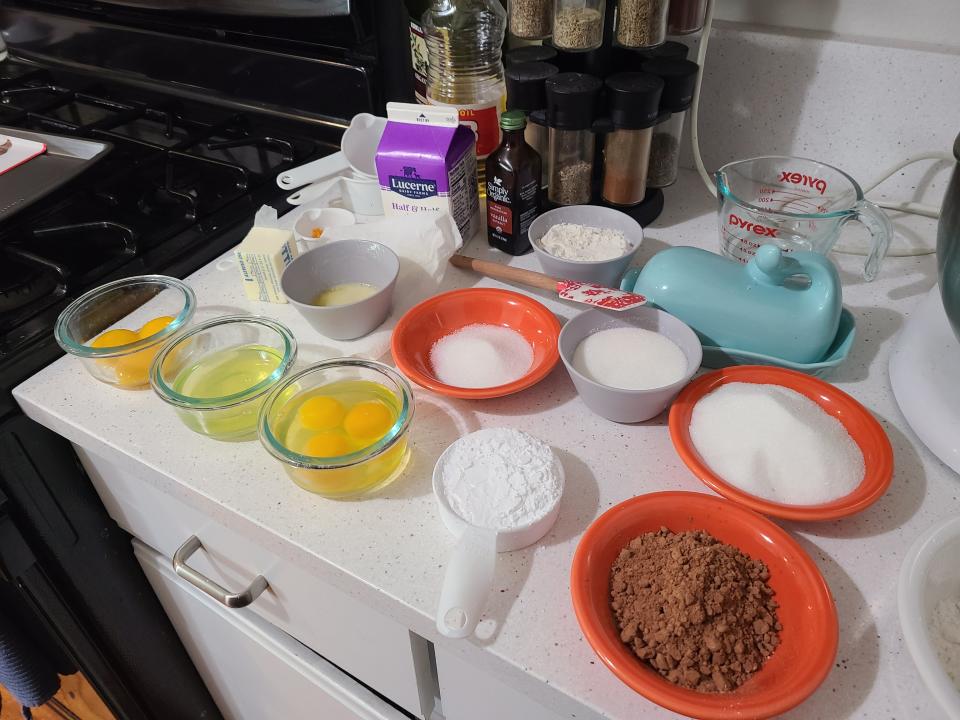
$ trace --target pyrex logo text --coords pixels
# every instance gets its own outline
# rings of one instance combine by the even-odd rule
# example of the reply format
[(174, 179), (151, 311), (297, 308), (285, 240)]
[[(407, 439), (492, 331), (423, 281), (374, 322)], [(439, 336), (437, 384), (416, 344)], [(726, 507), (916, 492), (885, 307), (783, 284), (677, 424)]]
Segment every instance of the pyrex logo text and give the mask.
[(816, 189), (822, 196), (827, 188), (827, 184), (825, 180), (796, 172), (782, 171), (778, 181), (810, 187)]
[(760, 236), (776, 238), (779, 228), (768, 227), (745, 220), (734, 214), (730, 214), (728, 220), (728, 225), (740, 228)]

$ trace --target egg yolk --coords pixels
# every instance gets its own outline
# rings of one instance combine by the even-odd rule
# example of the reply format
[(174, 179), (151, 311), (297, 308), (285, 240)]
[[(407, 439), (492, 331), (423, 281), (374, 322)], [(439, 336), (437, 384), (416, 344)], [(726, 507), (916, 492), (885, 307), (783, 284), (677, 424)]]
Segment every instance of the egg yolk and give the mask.
[(136, 387), (146, 385), (149, 381), (149, 370), (152, 362), (158, 351), (158, 348), (149, 348), (133, 354), (114, 359), (114, 365), (118, 384), (125, 387)]
[(139, 335), (133, 331), (125, 329), (109, 330), (96, 337), (89, 345), (95, 348), (106, 348), (115, 347), (132, 343), (140, 339)]
[(302, 425), (309, 430), (329, 430), (339, 427), (343, 422), (346, 413), (342, 404), (334, 398), (326, 396), (314, 396), (305, 401), (298, 410), (298, 416)]
[(394, 422), (393, 418), (389, 410), (382, 402), (372, 400), (359, 403), (348, 412), (343, 422), (343, 427), (350, 436), (356, 440), (371, 443), (378, 440), (388, 433)]
[(173, 322), (174, 318), (170, 316), (159, 316), (159, 317), (152, 319), (143, 325), (139, 331), (139, 337), (142, 339), (147, 338), (160, 332)]
[(311, 437), (304, 446), (303, 454), (315, 457), (327, 458), (345, 455), (351, 451), (350, 445), (346, 438), (337, 433), (325, 432), (321, 432)]

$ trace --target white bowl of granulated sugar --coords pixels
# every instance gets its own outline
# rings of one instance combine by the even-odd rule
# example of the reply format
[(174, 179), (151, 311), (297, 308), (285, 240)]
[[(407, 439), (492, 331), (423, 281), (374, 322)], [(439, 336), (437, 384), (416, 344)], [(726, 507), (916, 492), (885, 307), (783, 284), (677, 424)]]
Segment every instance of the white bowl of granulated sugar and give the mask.
[(543, 271), (556, 278), (594, 283), (609, 287), (617, 287), (643, 240), (643, 230), (638, 222), (623, 212), (610, 208), (591, 205), (557, 207), (537, 217), (529, 227), (529, 239)]

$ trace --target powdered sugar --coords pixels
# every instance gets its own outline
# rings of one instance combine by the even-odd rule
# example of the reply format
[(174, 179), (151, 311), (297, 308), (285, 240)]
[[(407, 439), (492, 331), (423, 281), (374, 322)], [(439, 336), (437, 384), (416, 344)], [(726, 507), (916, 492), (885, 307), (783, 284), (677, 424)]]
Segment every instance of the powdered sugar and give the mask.
[(615, 229), (587, 226), (571, 223), (559, 223), (551, 227), (538, 242), (547, 253), (559, 258), (578, 261), (602, 261), (620, 257), (628, 251), (629, 244), (623, 232)]
[(440, 488), (453, 511), (465, 521), (475, 526), (499, 530), (511, 530), (527, 526), (547, 515), (560, 499), (563, 491), (563, 471), (549, 445), (522, 431), (505, 428), (491, 428), (474, 432), (456, 441), (445, 454), (440, 469)]
[(431, 348), (430, 361), (437, 378), (445, 384), (462, 388), (483, 388), (494, 387), (514, 382), (526, 374), (533, 362), (533, 349), (520, 333), (509, 328), (486, 324), (471, 324), (439, 339)]

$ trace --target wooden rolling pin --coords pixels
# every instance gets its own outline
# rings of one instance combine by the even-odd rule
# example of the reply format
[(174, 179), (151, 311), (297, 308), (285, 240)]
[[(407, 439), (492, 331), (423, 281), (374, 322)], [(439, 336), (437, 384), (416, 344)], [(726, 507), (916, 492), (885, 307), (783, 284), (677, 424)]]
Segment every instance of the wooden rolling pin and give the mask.
[(556, 291), (561, 299), (613, 310), (622, 311), (646, 304), (647, 300), (645, 296), (625, 291), (610, 288), (595, 284), (559, 279), (537, 272), (508, 266), (463, 255), (455, 254), (450, 259), (451, 264), (459, 268), (471, 270), (483, 275), (497, 279), (546, 290)]

